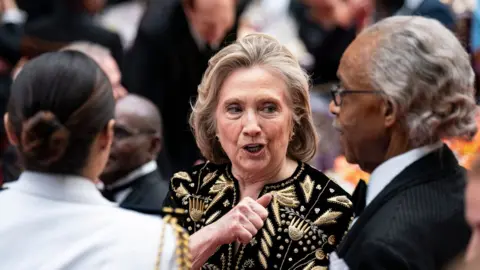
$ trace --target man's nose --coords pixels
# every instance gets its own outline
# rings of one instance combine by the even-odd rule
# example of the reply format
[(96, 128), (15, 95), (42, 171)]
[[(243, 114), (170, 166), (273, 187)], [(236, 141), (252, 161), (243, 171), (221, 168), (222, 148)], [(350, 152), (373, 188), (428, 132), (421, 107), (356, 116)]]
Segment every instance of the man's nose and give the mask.
[(329, 105), (329, 109), (330, 113), (332, 113), (334, 115), (338, 115), (340, 110), (340, 107), (335, 104), (333, 100), (331, 101), (330, 101)]
[(245, 114), (244, 126), (243, 131), (244, 135), (247, 136), (254, 137), (260, 134), (261, 130), (256, 113), (250, 111)]

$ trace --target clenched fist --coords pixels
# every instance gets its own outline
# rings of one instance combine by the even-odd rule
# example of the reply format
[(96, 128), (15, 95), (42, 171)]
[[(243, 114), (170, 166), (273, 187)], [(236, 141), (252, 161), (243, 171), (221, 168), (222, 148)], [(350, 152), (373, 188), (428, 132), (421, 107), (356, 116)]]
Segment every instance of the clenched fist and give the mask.
[(217, 221), (211, 225), (217, 233), (218, 239), (222, 244), (228, 244), (237, 241), (246, 244), (250, 242), (253, 237), (257, 234), (258, 230), (262, 228), (265, 220), (268, 216), (268, 212), (266, 208), (272, 199), (272, 195), (267, 194), (256, 200), (256, 201), (249, 197), (242, 199), (238, 205), (237, 205), (225, 215)]

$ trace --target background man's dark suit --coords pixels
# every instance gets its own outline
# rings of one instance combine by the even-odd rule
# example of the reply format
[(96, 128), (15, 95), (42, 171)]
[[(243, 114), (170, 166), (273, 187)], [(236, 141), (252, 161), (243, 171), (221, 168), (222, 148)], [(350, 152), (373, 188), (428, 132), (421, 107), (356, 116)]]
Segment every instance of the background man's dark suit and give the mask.
[(367, 207), (356, 221), (338, 248), (338, 254), (352, 270), (369, 270), (384, 269), (393, 270), (397, 269), (436, 270), (442, 269), (466, 248), (470, 235), (470, 230), (465, 220), (464, 213), (464, 191), (466, 178), (464, 169), (460, 167), (454, 155), (448, 147), (444, 147), (415, 162), (393, 179)]
[(56, 2), (55, 13), (44, 16), (35, 17), (35, 20), (29, 18), (25, 26), (25, 32), (26, 36), (22, 42), (23, 54), (30, 57), (33, 57), (44, 52), (57, 50), (70, 43), (76, 41), (87, 41), (99, 44), (109, 49), (112, 55), (119, 65), (121, 65), (123, 56), (123, 50), (119, 34), (110, 31), (96, 24), (91, 16), (82, 12), (72, 10), (65, 4), (62, 5), (62, 2)]
[[(181, 1), (166, 0), (162, 1), (151, 1), (140, 24), (135, 42), (126, 56), (123, 74), (124, 84), (129, 91), (146, 97), (155, 103), (159, 108), (163, 118), (164, 132), (164, 149), (172, 167), (171, 171), (177, 171), (191, 167), (197, 159), (201, 158), (192, 133), (188, 124), (188, 119), (191, 109), (190, 101), (194, 101), (197, 94), (197, 88), (208, 65), (208, 59), (216, 52), (206, 49), (201, 51), (192, 36), (189, 26)], [(235, 25), (223, 41), (222, 46), (235, 40), (238, 26), (238, 16), (244, 9), (249, 0), (239, 0), (237, 6), (237, 17)], [(165, 160), (159, 160), (159, 166), (164, 166)]]
[(156, 170), (134, 180), (132, 186), (131, 185), (132, 190), (125, 199), (125, 200), (120, 203), (120, 207), (145, 212), (156, 210), (156, 211), (160, 211), (164, 200), (169, 189), (169, 182), (162, 179), (159, 172)]

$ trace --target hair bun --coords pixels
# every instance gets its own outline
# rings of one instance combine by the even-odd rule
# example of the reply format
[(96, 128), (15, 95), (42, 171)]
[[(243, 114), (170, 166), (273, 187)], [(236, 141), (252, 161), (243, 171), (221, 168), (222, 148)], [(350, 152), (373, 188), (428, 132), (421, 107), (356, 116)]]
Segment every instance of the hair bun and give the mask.
[(24, 122), (23, 125), (21, 137), (21, 146), (24, 153), (28, 158), (35, 159), (40, 165), (47, 166), (59, 160), (63, 155), (68, 145), (70, 132), (65, 126), (61, 124), (53, 113), (48, 111), (39, 111), (32, 117)]

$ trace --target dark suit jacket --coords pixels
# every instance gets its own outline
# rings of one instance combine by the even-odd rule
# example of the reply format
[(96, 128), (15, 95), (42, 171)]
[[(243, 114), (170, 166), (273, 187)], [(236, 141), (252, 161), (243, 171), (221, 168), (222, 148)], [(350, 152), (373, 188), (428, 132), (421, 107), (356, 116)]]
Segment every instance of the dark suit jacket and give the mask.
[(329, 30), (325, 30), (316, 22), (311, 18), (309, 9), (299, 1), (292, 1), (290, 5), (290, 11), (298, 25), (298, 33), (308, 52), (315, 58), (315, 64), (307, 69), (310, 74), (314, 85), (338, 81), (338, 79), (336, 75), (341, 58), (344, 52), (349, 45), (356, 37), (356, 26), (354, 25), (346, 29), (339, 27)]
[(437, 270), (442, 269), (467, 247), (470, 235), (470, 230), (464, 218), (464, 205), (465, 171), (458, 163), (454, 155), (448, 147), (443, 148), (430, 154), (415, 162), (393, 179), (367, 207), (354, 224), (338, 248), (338, 256), (344, 259), (351, 270), (375, 270), (379, 269), (398, 270), (414, 269), (419, 270)]
[(169, 189), (169, 185), (167, 181), (163, 180), (158, 171), (155, 171), (140, 177), (134, 181), (131, 187), (132, 191), (120, 205), (120, 207), (138, 211), (140, 212), (159, 211), (162, 209), (163, 202)]
[(68, 13), (60, 13), (52, 16), (41, 18), (31, 22), (27, 22), (25, 29), (25, 37), (22, 41), (22, 53), (29, 57), (34, 57), (45, 52), (57, 50), (70, 43), (76, 41), (87, 41), (99, 44), (109, 49), (113, 57), (120, 66), (122, 64), (123, 50), (120, 38), (118, 34), (110, 31), (96, 24), (90, 16), (82, 14)]
[[(212, 56), (213, 52), (200, 51), (192, 36), (187, 19), (180, 1), (174, 0), (150, 1), (149, 6), (140, 24), (135, 42), (126, 55), (123, 76), (124, 84), (130, 92), (145, 96), (157, 105), (162, 115), (163, 119), (165, 150), (173, 168), (169, 171), (179, 171), (191, 167), (201, 156), (188, 123), (188, 118), (191, 111), (190, 102), (194, 101), (197, 95), (197, 88), (208, 65), (208, 59)], [(238, 19), (236, 24), (227, 36), (221, 45), (225, 45), (235, 40), (238, 23)], [(249, 0), (240, 0), (238, 4), (238, 14), (242, 11)]]

